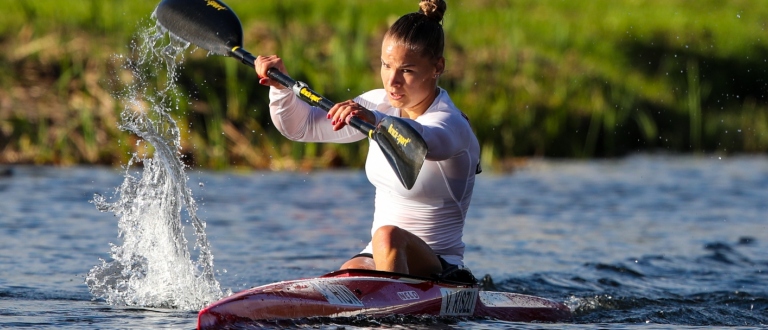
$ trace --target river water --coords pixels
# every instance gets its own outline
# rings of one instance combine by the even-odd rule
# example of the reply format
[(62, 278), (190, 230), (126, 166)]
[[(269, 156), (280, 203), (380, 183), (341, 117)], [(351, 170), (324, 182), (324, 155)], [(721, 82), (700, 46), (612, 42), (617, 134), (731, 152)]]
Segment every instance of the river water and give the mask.
[[(574, 321), (563, 324), (517, 324), (488, 320), (436, 320), (405, 323), (404, 328), (574, 328), (643, 329), (712, 326), (762, 327), (768, 324), (768, 157), (722, 157), (714, 156), (684, 157), (640, 155), (618, 160), (596, 161), (532, 161), (515, 173), (487, 173), (479, 174), (465, 232), (466, 262), (477, 275), (491, 274), (498, 290), (539, 295), (567, 303), (575, 312)], [(118, 200), (116, 189), (148, 169), (135, 166), (120, 170), (97, 167), (66, 168), (14, 166), (0, 180), (0, 327), (55, 328), (195, 328), (196, 308), (179, 307), (179, 297), (147, 297), (140, 292), (122, 291), (136, 295), (117, 303), (92, 292), (85, 279), (98, 267), (114, 260), (111, 250), (125, 246), (126, 232), (141, 226), (118, 228), (126, 213), (101, 212), (93, 205), (99, 194), (114, 205)], [(222, 295), (275, 281), (315, 276), (331, 271), (364, 246), (369, 234), (373, 191), (362, 172), (350, 170), (303, 173), (257, 172), (211, 172), (187, 169), (186, 185), (197, 204), (196, 216), (207, 224), (204, 231), (213, 257), (215, 280)], [(193, 221), (183, 209), (179, 216), (190, 251), (187, 261), (153, 255), (182, 268), (198, 259)], [(294, 327), (349, 328), (396, 325), (397, 320), (370, 321), (326, 320), (319, 323), (296, 323)], [(191, 302), (212, 292), (189, 288), (175, 288)], [(157, 221), (160, 217), (148, 213), (142, 221)], [(165, 291), (159, 282), (150, 291)], [(155, 239), (151, 232), (137, 236)]]

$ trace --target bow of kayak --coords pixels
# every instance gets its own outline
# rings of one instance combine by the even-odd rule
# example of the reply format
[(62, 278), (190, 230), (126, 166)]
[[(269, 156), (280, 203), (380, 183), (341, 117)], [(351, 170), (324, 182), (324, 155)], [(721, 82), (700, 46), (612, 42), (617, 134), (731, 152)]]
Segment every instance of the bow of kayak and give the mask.
[(562, 303), (539, 297), (506, 292), (483, 291), (476, 285), (454, 283), (393, 273), (365, 270), (341, 270), (315, 278), (278, 282), (248, 289), (217, 301), (200, 311), (198, 317), (198, 329), (209, 329), (236, 322), (264, 320), (268, 321), (317, 317), (346, 317), (360, 315), (375, 317), (395, 314), (473, 317), (487, 317), (505, 321), (522, 322), (540, 321), (547, 322), (565, 321), (571, 318), (571, 310)]

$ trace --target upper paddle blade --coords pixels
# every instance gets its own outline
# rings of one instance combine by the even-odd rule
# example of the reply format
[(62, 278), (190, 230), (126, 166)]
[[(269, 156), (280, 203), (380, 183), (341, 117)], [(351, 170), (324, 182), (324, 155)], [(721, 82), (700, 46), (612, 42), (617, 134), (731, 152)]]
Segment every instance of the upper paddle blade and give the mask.
[(387, 116), (379, 123), (374, 133), (374, 138), (383, 152), (391, 166), (395, 170), (398, 177), (405, 188), (409, 190), (413, 187), (423, 164), (427, 151), (427, 145), (419, 133), (405, 121), (397, 117)]
[(186, 41), (219, 55), (227, 55), (234, 47), (242, 46), (243, 33), (240, 21), (234, 12), (223, 2), (216, 0), (162, 0), (155, 10), (155, 15), (159, 24), (176, 36)]

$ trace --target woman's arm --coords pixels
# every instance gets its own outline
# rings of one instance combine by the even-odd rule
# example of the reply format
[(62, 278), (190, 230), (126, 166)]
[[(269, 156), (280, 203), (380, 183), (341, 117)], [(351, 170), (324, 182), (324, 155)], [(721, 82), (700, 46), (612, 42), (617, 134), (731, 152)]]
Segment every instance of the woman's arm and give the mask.
[(311, 106), (297, 97), (290, 89), (280, 89), (272, 87), (269, 94), (270, 101), (269, 105), (271, 118), (276, 128), (289, 139), (302, 142), (317, 142), (346, 143), (359, 141), (367, 137), (350, 126), (335, 131), (327, 112), (319, 108)]
[(473, 138), (473, 133), (468, 122), (458, 111), (444, 110), (426, 113), (421, 116), (416, 120), (411, 122), (412, 126), (421, 134), (427, 145), (428, 149), (426, 159), (433, 161), (439, 161), (448, 159), (454, 156), (463, 150), (468, 149)]

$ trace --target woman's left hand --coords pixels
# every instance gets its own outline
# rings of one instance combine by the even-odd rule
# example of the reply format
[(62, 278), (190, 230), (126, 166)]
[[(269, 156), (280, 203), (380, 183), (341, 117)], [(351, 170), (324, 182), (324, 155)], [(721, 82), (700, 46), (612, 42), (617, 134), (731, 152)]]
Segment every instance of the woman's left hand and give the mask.
[(357, 103), (351, 100), (335, 104), (328, 112), (327, 118), (332, 120), (333, 130), (336, 131), (349, 124), (352, 117), (357, 117), (373, 125), (375, 125), (376, 118), (374, 114)]

